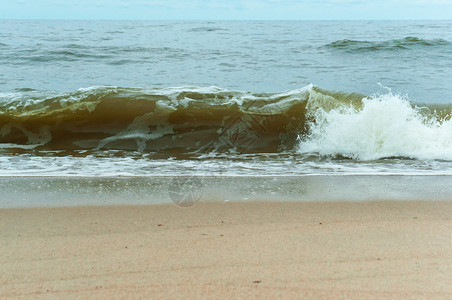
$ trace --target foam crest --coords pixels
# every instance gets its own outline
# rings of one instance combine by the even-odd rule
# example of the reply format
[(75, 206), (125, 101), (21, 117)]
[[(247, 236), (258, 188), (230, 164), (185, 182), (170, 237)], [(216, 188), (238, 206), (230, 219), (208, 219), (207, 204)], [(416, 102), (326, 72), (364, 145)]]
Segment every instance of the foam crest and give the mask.
[(437, 159), (452, 160), (452, 121), (448, 118), (442, 118), (433, 113), (427, 108), (422, 108), (411, 105), (406, 97), (395, 95), (390, 92), (386, 94), (362, 99), (362, 108), (354, 106), (344, 106), (327, 111), (323, 108), (318, 108), (310, 113), (313, 120), (307, 123), (310, 129), (300, 140), (298, 151), (302, 153), (313, 153), (331, 157), (340, 156), (362, 160), (373, 160), (390, 157), (402, 157), (420, 159)]

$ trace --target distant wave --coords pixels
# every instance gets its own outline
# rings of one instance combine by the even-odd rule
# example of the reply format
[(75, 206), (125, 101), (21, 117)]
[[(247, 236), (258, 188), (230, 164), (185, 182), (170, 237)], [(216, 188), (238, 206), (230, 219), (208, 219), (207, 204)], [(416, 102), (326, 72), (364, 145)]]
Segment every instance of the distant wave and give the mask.
[(345, 39), (336, 41), (325, 45), (326, 48), (342, 50), (349, 52), (356, 52), (375, 51), (384, 50), (388, 51), (399, 50), (405, 50), (412, 49), (418, 47), (447, 46), (451, 44), (450, 42), (443, 39), (424, 39), (416, 37), (406, 37), (402, 39), (389, 40), (385, 41), (365, 41), (353, 40)]
[[(140, 63), (148, 59), (156, 58), (177, 59), (186, 58), (189, 54), (184, 49), (167, 47), (117, 46), (103, 46), (76, 44), (67, 44), (56, 48), (43, 48), (39, 46), (32, 46), (16, 51), (13, 49), (10, 51), (6, 51), (0, 55), (0, 60), (3, 60), (6, 64), (27, 63), (58, 62), (79, 61), (98, 62), (103, 60), (109, 64)], [(0, 47), (9, 47), (0, 43)], [(136, 56), (131, 56), (131, 54), (136, 54)]]
[(198, 27), (189, 29), (188, 31), (193, 32), (204, 32), (221, 31), (227, 31), (227, 29), (217, 27), (201, 26), (203, 27)]
[(21, 92), (0, 94), (0, 147), (3, 151), (56, 150), (128, 150), (163, 153), (167, 155), (231, 151), (243, 153), (266, 153), (293, 150), (310, 155), (340, 156), (366, 160), (394, 156), (447, 159), (452, 159), (452, 126), (450, 105), (431, 105), (419, 108), (402, 97), (389, 94), (368, 98), (361, 94), (330, 91), (311, 85), (299, 89), (278, 93), (251, 93), (228, 90), (216, 87), (188, 87), (157, 89), (125, 88), (121, 87), (95, 87), (59, 94), (52, 94), (25, 89)]

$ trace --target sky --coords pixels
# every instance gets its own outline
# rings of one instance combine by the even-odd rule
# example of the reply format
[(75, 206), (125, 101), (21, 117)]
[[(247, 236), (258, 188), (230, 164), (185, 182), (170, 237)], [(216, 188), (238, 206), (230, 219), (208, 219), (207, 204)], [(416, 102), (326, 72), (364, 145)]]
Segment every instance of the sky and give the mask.
[(452, 0), (0, 0), (0, 19), (84, 19), (145, 20), (301, 20), (357, 20), (418, 19), (452, 19)]

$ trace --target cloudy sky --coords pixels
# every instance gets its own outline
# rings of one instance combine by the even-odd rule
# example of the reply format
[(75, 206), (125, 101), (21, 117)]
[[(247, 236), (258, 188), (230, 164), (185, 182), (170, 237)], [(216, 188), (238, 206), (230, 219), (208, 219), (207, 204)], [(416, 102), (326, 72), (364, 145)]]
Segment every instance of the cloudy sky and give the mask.
[(221, 19), (288, 19), (293, 20), (330, 19), (452, 19), (452, 0), (0, 0), (0, 19), (141, 19), (158, 20), (167, 19), (198, 20)]

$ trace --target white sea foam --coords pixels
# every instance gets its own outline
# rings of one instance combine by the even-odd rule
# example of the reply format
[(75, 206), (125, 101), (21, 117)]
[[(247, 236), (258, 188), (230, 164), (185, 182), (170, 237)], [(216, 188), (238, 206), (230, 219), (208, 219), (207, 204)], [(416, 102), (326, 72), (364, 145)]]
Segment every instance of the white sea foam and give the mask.
[(412, 107), (406, 97), (390, 93), (363, 99), (363, 108), (347, 106), (327, 111), (320, 107), (313, 113), (315, 120), (310, 125), (310, 132), (300, 139), (299, 152), (304, 153), (317, 153), (323, 156), (343, 156), (360, 160), (372, 160), (387, 157), (404, 157), (420, 159), (439, 159), (452, 160), (452, 121), (434, 119), (430, 113), (428, 118), (422, 114), (422, 108)]

